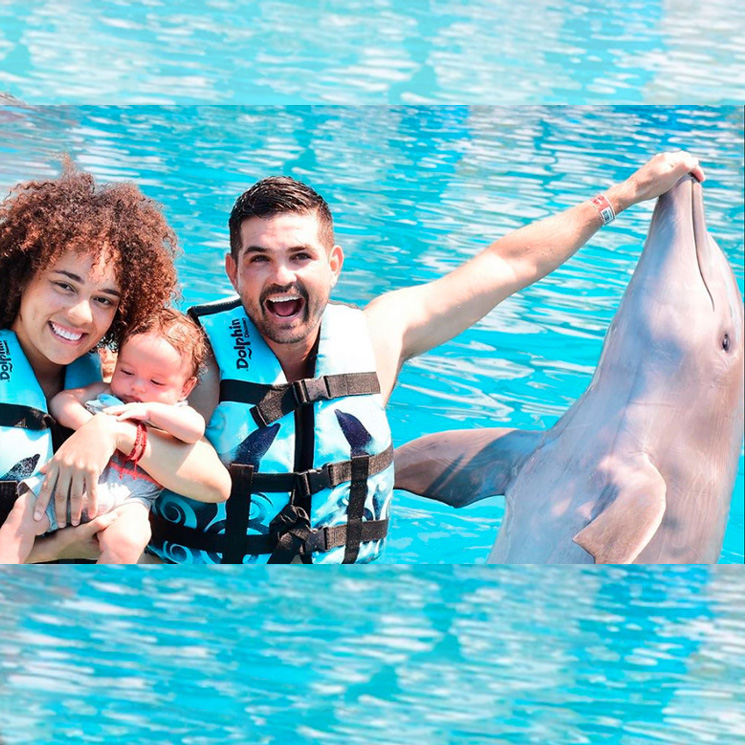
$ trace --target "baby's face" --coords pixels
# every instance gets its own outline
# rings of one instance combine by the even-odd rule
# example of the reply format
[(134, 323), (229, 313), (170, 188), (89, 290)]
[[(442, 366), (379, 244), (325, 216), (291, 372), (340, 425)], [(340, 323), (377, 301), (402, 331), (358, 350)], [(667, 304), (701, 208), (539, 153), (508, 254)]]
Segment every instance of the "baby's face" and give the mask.
[(190, 374), (187, 363), (170, 343), (160, 336), (150, 332), (130, 336), (121, 347), (110, 386), (112, 393), (126, 403), (138, 402), (174, 404), (186, 398), (193, 388), (196, 381)]

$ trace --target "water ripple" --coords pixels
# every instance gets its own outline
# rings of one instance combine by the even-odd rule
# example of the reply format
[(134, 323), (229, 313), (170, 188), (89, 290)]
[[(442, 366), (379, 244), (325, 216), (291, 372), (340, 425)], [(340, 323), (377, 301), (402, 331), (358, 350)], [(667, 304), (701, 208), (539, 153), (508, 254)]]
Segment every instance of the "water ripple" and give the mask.
[(394, 0), (304, 2), (300, 0), (266, 0), (248, 10), (234, 0), (190, 0), (175, 8), (161, 0), (138, 3), (105, 0), (70, 2), (47, 0), (35, 3), (0, 3), (0, 88), (32, 103), (97, 102), (105, 100), (136, 104), (247, 103), (410, 103), (563, 103), (656, 102), (737, 103), (745, 97), (744, 11), (725, 0), (709, 0), (705, 5), (657, 0), (633, 2), (606, 0), (600, 13), (591, 0), (542, 0), (528, 4), (474, 0), (428, 0), (416, 3)]
[(146, 738), (211, 745), (218, 742), (408, 743), (425, 739), (434, 743), (675, 743), (744, 742), (742, 677), (745, 670), (745, 595), (736, 568), (492, 568), (346, 569), (182, 569), (176, 577), (164, 569), (102, 568), (93, 575), (85, 568), (0, 570), (0, 712), (8, 745), (27, 742), (138, 742)]

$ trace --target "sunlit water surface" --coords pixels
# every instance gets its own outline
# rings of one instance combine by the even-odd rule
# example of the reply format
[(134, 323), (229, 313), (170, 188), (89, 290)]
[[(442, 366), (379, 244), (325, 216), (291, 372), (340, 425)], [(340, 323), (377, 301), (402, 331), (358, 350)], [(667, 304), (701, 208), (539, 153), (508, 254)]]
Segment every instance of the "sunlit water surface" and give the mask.
[(190, 0), (185, 2), (109, 0), (7, 0), (0, 4), (0, 89), (31, 103), (242, 103), (246, 104), (305, 103), (678, 103), (738, 103), (745, 99), (745, 10), (742, 5), (725, 0), (694, 2), (682, 0), (539, 0), (527, 3), (492, 0), (268, 0), (248, 4), (232, 0)]
[(0, 570), (0, 728), (6, 745), (85, 743), (212, 745), (239, 743), (338, 745), (478, 745), (485, 743), (532, 745), (696, 745), (745, 743), (745, 596), (739, 568), (465, 567), (262, 568), (100, 569), (69, 567)]
[[(226, 221), (235, 198), (257, 179), (270, 174), (289, 174), (307, 181), (328, 199), (336, 218), (337, 237), (346, 250), (346, 266), (334, 297), (363, 305), (384, 291), (434, 279), (464, 261), (503, 233), (585, 199), (626, 176), (656, 151), (684, 147), (698, 155), (706, 169), (705, 197), (709, 229), (729, 259), (743, 290), (743, 113), (741, 108), (567, 107), (320, 107), (272, 108), (196, 107), (76, 107), (0, 108), (0, 187), (4, 193), (16, 181), (57, 173), (59, 153), (69, 152), (78, 164), (105, 180), (135, 179), (149, 196), (161, 201), (185, 248), (179, 264), (185, 305), (215, 299), (231, 292), (222, 264), (228, 242)], [(598, 359), (603, 338), (638, 258), (652, 211), (652, 203), (635, 206), (592, 239), (570, 262), (536, 285), (510, 299), (467, 333), (405, 366), (389, 410), (396, 445), (428, 432), (507, 425), (528, 429), (550, 427), (587, 386)], [(501, 520), (504, 500), (496, 498), (459, 512), (400, 492), (394, 501), (390, 537), (382, 561), (390, 563), (473, 563), (485, 561)], [(741, 456), (721, 562), (743, 563), (743, 460)]]

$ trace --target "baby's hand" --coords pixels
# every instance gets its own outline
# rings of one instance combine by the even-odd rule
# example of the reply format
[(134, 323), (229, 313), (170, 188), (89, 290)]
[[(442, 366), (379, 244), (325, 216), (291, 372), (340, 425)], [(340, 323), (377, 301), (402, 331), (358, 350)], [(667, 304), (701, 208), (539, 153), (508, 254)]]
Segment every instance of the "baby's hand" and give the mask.
[(147, 403), (137, 402), (108, 407), (104, 411), (105, 414), (115, 416), (117, 421), (132, 420), (144, 422), (148, 421), (150, 417), (150, 411)]

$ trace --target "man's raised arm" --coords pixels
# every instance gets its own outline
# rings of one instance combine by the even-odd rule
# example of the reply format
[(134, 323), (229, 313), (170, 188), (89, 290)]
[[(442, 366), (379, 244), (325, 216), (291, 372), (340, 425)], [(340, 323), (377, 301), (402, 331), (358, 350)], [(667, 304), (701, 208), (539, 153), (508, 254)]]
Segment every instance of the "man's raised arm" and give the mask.
[[(482, 318), (505, 298), (544, 277), (571, 257), (605, 223), (601, 211), (604, 205), (588, 201), (509, 233), (493, 243), (472, 259), (441, 278), (426, 284), (389, 292), (369, 304), (365, 310), (375, 345), (383, 395), (389, 397), (403, 362), (453, 338)], [(637, 202), (655, 198), (669, 190), (681, 177), (690, 172), (702, 182), (705, 176), (695, 157), (682, 152), (658, 154), (623, 182), (608, 189), (604, 195), (616, 215)]]

